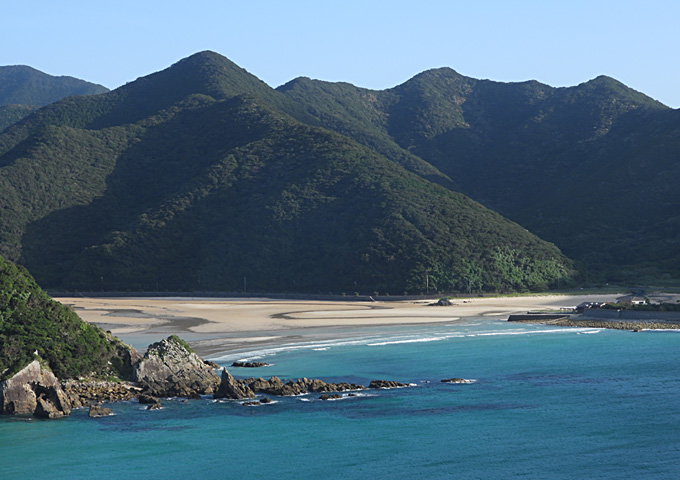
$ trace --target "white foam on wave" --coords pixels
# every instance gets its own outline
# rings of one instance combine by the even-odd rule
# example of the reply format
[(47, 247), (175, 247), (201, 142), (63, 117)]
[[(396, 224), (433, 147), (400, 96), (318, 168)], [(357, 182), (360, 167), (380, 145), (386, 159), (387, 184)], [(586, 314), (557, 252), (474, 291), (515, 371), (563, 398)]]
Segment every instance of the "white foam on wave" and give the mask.
[(490, 336), (498, 336), (521, 335), (547, 334), (552, 333), (558, 333), (562, 334), (569, 333), (595, 333), (589, 328), (559, 328), (555, 329), (524, 330), (507, 330), (488, 332), (483, 332), (464, 335), (467, 337)]
[[(568, 328), (564, 327), (548, 328), (515, 328), (507, 329), (503, 327), (496, 328), (484, 322), (472, 321), (474, 322), (452, 325), (448, 325), (444, 328), (433, 329), (429, 328), (414, 332), (391, 332), (387, 330), (378, 334), (371, 334), (357, 337), (319, 340), (289, 344), (271, 345), (255, 350), (230, 353), (212, 359), (218, 363), (224, 363), (238, 359), (249, 361), (258, 360), (279, 354), (300, 351), (326, 351), (333, 348), (351, 346), (365, 346), (376, 347), (405, 344), (434, 342), (459, 338), (467, 338), (494, 336), (578, 333), (597, 333), (601, 329), (587, 328)], [(492, 328), (480, 329), (479, 325), (487, 325)], [(507, 322), (502, 322), (505, 327)], [(455, 326), (455, 330), (450, 329)]]
[(260, 359), (281, 353), (285, 353), (302, 350), (312, 350), (321, 351), (336, 347), (359, 345), (363, 345), (376, 339), (376, 335), (369, 337), (363, 337), (351, 339), (344, 339), (320, 341), (315, 341), (302, 343), (274, 346), (247, 352), (242, 352), (235, 354), (230, 354), (215, 358), (214, 361), (220, 363), (231, 361), (236, 358)]
[(428, 342), (439, 341), (454, 337), (450, 335), (441, 335), (443, 336), (431, 337), (426, 337), (412, 338), (402, 339), (388, 340), (381, 342), (369, 343), (365, 345), (369, 346), (380, 346), (401, 344), (414, 343)]

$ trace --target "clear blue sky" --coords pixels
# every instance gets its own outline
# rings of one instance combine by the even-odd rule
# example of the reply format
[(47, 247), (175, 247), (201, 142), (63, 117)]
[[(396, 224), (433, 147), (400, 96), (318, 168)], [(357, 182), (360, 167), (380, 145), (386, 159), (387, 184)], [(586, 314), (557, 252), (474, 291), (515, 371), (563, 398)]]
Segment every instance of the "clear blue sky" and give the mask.
[(259, 1), (121, 0), (114, 2), (71, 0), (24, 0), (3, 2), (0, 32), (0, 65), (26, 64), (52, 75), (70, 75), (113, 88), (166, 67), (198, 51), (212, 50), (224, 55), (274, 88), (300, 75), (330, 81), (345, 81), (365, 88), (384, 89), (397, 85), (429, 68), (448, 66), (467, 76), (508, 82), (534, 79), (553, 86), (573, 86), (604, 73), (672, 107), (680, 108), (680, 0), (615, 1), (493, 0), (353, 1)]

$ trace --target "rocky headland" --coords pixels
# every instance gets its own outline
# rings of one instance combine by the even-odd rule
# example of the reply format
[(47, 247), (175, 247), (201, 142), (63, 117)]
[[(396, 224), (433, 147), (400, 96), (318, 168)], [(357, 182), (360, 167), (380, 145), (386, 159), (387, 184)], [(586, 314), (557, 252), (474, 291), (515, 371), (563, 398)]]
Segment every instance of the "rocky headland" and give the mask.
[(142, 389), (143, 393), (158, 397), (166, 397), (179, 396), (188, 397), (194, 394), (213, 394), (220, 381), (212, 366), (208, 364), (202, 359), (182, 340), (175, 335), (149, 346), (142, 360), (133, 367), (132, 379)]
[(46, 367), (40, 359), (36, 358), (17, 373), (0, 383), (0, 413), (7, 414), (31, 414), (37, 417), (51, 419), (64, 417), (69, 415), (72, 407), (69, 397), (64, 391), (55, 375)]

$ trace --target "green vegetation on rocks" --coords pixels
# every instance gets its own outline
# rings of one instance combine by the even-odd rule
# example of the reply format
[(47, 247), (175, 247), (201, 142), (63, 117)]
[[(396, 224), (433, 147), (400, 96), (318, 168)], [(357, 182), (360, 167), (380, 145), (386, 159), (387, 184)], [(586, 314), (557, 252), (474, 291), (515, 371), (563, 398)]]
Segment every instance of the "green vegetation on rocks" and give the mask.
[(102, 376), (117, 375), (123, 377), (131, 373), (129, 361), (130, 347), (93, 325), (85, 323), (69, 308), (51, 299), (35, 282), (25, 269), (0, 258), (0, 379), (8, 377), (20, 370), (36, 358), (34, 351), (59, 379), (65, 379), (89, 375)]

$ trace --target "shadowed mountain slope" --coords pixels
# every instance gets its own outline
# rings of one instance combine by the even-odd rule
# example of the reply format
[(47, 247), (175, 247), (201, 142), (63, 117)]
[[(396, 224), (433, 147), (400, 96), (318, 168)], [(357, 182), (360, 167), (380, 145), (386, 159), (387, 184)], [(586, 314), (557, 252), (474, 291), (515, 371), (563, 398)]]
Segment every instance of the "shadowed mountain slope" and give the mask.
[(605, 75), (571, 88), (555, 88), (535, 82), (503, 83), (467, 78), (448, 68), (427, 71), (398, 86), (384, 91), (370, 91), (347, 85), (299, 79), (278, 89), (306, 106), (308, 112), (315, 113), (320, 123), (371, 147), (374, 137), (389, 141), (425, 161), (450, 178), (455, 189), (512, 219), (554, 243), (580, 262), (583, 271), (602, 281), (636, 282), (668, 276), (680, 277), (680, 260), (677, 254), (679, 195), (680, 125), (677, 112)]
[(387, 136), (370, 131), (365, 140), (377, 139), (375, 149), (342, 133), (314, 125), (320, 123), (300, 102), (272, 89), (225, 58), (211, 52), (202, 52), (102, 96), (68, 98), (41, 109), (0, 135), (0, 187), (4, 193), (0, 210), (0, 248), (7, 257), (21, 260), (44, 286), (70, 289), (159, 290), (238, 290), (246, 277), (249, 288), (260, 291), (353, 292), (420, 292), (425, 288), (462, 291), (544, 289), (571, 275), (570, 263), (558, 249), (470, 199), (441, 186), (449, 180), (430, 165), (402, 149)]

